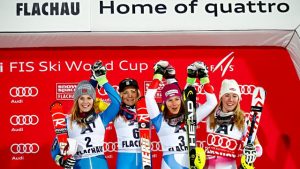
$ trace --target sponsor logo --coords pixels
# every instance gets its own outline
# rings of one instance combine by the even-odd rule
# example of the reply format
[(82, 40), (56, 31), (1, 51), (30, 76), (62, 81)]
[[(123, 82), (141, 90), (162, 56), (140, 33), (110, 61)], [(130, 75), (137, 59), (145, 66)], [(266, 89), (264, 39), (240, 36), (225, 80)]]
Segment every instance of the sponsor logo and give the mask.
[(241, 94), (246, 95), (252, 95), (254, 90), (256, 87), (255, 85), (239, 85), (239, 86), (241, 93)]
[[(138, 120), (140, 122), (150, 122), (150, 119), (149, 114), (137, 114)], [(141, 111), (142, 111), (142, 109), (146, 110), (146, 108), (138, 108), (137, 112), (138, 110), (138, 112)]]
[(29, 86), (31, 87), (26, 86), (24, 87), (14, 87), (10, 88), (10, 91), (9, 92), (11, 97), (36, 97), (38, 94), (38, 88), (34, 86)]
[[(118, 152), (118, 142), (104, 142), (104, 145), (103, 145), (105, 152)], [(158, 141), (151, 141), (151, 151), (162, 151), (161, 143)]]
[(207, 138), (207, 142), (208, 146), (218, 147), (223, 149), (227, 149), (233, 151), (237, 149), (239, 144), (237, 141), (237, 140), (225, 137), (219, 136), (221, 135), (214, 134), (210, 134), (212, 133), (208, 134)]
[(39, 121), (39, 117), (36, 115), (13, 115), (12, 117), (11, 115), (10, 122), (11, 124), (15, 126), (16, 125), (36, 125)]
[(151, 141), (151, 150), (154, 151), (162, 151), (162, 146), (160, 142), (158, 141)]
[[(62, 129), (66, 127), (66, 125), (65, 114), (60, 112), (58, 112), (53, 114), (52, 115), (53, 123), (56, 129), (59, 129), (57, 128)], [(55, 117), (56, 116), (58, 117)]]
[(76, 90), (77, 83), (56, 83), (56, 99), (59, 100), (73, 100), (74, 94), (75, 88)]
[[(161, 100), (162, 96), (162, 92), (161, 92), (163, 88), (167, 83), (166, 81), (162, 81), (159, 85), (157, 89), (157, 91), (155, 97), (157, 102), (162, 102)], [(151, 84), (152, 81), (144, 81), (144, 94), (145, 96), (148, 89)]]
[[(108, 99), (108, 95), (103, 87), (101, 87), (97, 86), (97, 93), (102, 97), (103, 96), (107, 96), (104, 98), (100, 98), (103, 99), (103, 100), (106, 99)], [(112, 85), (112, 86), (119, 94), (118, 89), (119, 91), (119, 86), (117, 85)]]
[(10, 151), (14, 154), (35, 154), (39, 152), (39, 145), (36, 143), (15, 143), (10, 146)]
[(105, 152), (117, 152), (118, 147), (118, 143), (116, 142), (105, 142), (104, 144), (104, 148)]
[[(221, 70), (222, 72), (222, 76), (221, 74), (222, 78), (228, 70), (233, 71), (233, 65), (231, 65), (232, 62), (234, 58), (234, 56), (231, 56), (235, 53), (233, 52), (230, 53), (221, 60), (215, 67), (213, 65), (212, 69), (213, 68), (212, 72), (216, 72), (214, 71)], [(226, 65), (224, 62), (227, 61)], [(225, 66), (223, 65), (225, 64)]]

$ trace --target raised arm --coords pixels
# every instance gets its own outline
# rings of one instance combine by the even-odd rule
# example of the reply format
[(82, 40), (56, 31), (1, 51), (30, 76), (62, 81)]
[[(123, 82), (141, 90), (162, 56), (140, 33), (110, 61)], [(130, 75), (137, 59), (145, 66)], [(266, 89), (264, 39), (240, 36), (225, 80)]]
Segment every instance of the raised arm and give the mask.
[(206, 102), (200, 106), (196, 108), (197, 119), (197, 123), (201, 122), (202, 120), (210, 114), (217, 104), (217, 99), (214, 93), (214, 89), (212, 85), (210, 83), (207, 66), (202, 62), (198, 61), (197, 61), (192, 64), (188, 66), (187, 71), (188, 76), (187, 79), (187, 84), (186, 86), (190, 85), (194, 86), (197, 77), (199, 79), (200, 83), (203, 87), (203, 89), (205, 93), (206, 98)]
[(121, 102), (120, 96), (119, 95), (115, 90), (108, 82), (107, 78), (106, 77), (106, 68), (103, 64), (102, 61), (98, 61), (92, 66), (92, 70), (93, 76), (97, 81), (100, 86), (104, 87), (105, 90), (109, 97), (111, 101), (111, 102), (107, 109), (100, 114), (100, 119), (101, 117), (104, 127), (106, 127), (109, 123), (109, 122), (113, 120), (117, 114), (119, 110)]
[(168, 66), (168, 62), (166, 61), (161, 61), (157, 63), (156, 64), (154, 67), (155, 71), (154, 73), (153, 80), (147, 90), (145, 97), (147, 110), (151, 119), (153, 119), (157, 117), (160, 113), (159, 108), (157, 104), (155, 99), (155, 95), (157, 91), (159, 85), (162, 80), (164, 74), (167, 66)]

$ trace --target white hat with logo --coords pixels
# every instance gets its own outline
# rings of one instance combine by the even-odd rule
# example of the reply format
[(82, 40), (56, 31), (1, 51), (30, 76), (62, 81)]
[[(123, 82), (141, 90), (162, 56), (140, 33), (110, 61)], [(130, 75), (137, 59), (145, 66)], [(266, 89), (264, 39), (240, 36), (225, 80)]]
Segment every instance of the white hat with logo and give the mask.
[(240, 89), (238, 84), (235, 80), (231, 79), (224, 79), (222, 82), (221, 88), (219, 96), (219, 100), (224, 94), (229, 93), (234, 93), (238, 95), (241, 101), (241, 94)]

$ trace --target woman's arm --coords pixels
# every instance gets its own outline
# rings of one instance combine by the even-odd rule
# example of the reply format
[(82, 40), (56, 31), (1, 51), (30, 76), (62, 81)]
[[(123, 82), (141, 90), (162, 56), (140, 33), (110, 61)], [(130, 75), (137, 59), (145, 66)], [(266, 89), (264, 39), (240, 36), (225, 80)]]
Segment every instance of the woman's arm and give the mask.
[[(146, 102), (146, 104), (147, 110), (151, 119), (152, 119), (159, 115), (160, 113), (159, 108), (157, 104), (155, 99), (155, 95), (157, 91), (157, 88), (151, 88), (149, 87), (147, 91), (145, 96)], [(153, 80), (152, 84), (154, 82)]]
[(111, 85), (108, 82), (103, 85), (103, 86), (111, 101), (110, 105), (108, 107), (104, 112), (100, 114), (100, 119), (101, 117), (104, 126), (106, 127), (109, 123), (109, 122), (113, 120), (119, 111), (121, 102), (121, 99), (119, 95)]
[(196, 110), (197, 118), (197, 123), (201, 122), (201, 121), (209, 115), (213, 110), (217, 104), (217, 99), (214, 93), (213, 87), (208, 83), (204, 85), (204, 90), (206, 97), (206, 101), (203, 105), (199, 106)]

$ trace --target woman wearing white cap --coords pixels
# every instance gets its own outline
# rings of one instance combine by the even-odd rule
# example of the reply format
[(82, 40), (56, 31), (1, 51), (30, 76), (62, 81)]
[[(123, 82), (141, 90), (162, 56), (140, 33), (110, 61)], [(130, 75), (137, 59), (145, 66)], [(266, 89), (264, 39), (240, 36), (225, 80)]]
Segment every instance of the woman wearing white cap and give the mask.
[[(153, 125), (154, 125), (162, 146), (163, 156), (161, 167), (161, 169), (189, 169), (188, 162), (189, 164), (188, 155), (186, 125), (185, 126), (184, 115), (185, 109), (184, 109), (181, 91), (175, 78), (175, 69), (166, 61), (159, 61), (154, 68), (155, 70), (153, 80), (146, 93), (146, 107)], [(188, 67), (188, 77), (187, 81), (188, 85), (193, 85), (197, 76), (200, 80), (200, 81), (205, 87), (206, 102), (197, 108), (197, 113), (202, 112), (209, 114), (217, 104), (217, 99), (213, 92), (213, 87), (209, 83), (206, 66), (201, 62), (196, 62)], [(155, 100), (155, 96), (159, 85), (163, 77), (165, 77), (168, 83), (162, 90), (163, 109), (161, 113)]]
[[(206, 120), (206, 126), (199, 126), (206, 129), (207, 133), (201, 131), (201, 141), (206, 150), (207, 159), (205, 168), (212, 169), (236, 169), (236, 159), (242, 152), (243, 139), (246, 133), (247, 129), (246, 124), (246, 120), (243, 112), (240, 107), (241, 95), (238, 83), (232, 79), (224, 79), (222, 82), (219, 98), (220, 100), (218, 104)], [(255, 147), (252, 145), (248, 145), (244, 148), (251, 153), (246, 156), (246, 159), (252, 162), (255, 160), (256, 156), (262, 156), (262, 148), (259, 143), (257, 138), (255, 142)], [(203, 114), (203, 118), (209, 114)]]
[[(105, 110), (100, 114), (96, 114), (94, 104), (96, 99), (96, 95), (94, 87), (87, 81), (81, 81), (77, 86), (74, 93), (74, 103), (72, 108), (71, 113), (66, 119), (68, 132), (68, 136), (76, 140), (78, 144), (78, 147), (74, 156), (67, 158), (60, 154), (59, 147), (56, 141), (54, 144), (51, 153), (53, 158), (59, 166), (66, 168), (83, 169), (90, 169), (95, 168), (108, 169), (108, 165), (104, 155), (104, 146), (103, 148), (104, 141), (105, 129), (109, 122), (113, 120), (117, 114), (119, 110), (120, 104), (120, 98), (118, 94), (114, 89), (108, 82), (106, 78), (106, 68), (102, 64), (102, 62), (96, 62), (92, 67), (93, 75), (100, 85), (103, 86), (111, 101), (111, 103), (106, 110)], [(83, 119), (92, 114), (93, 119), (89, 119), (89, 123), (85, 123)]]

